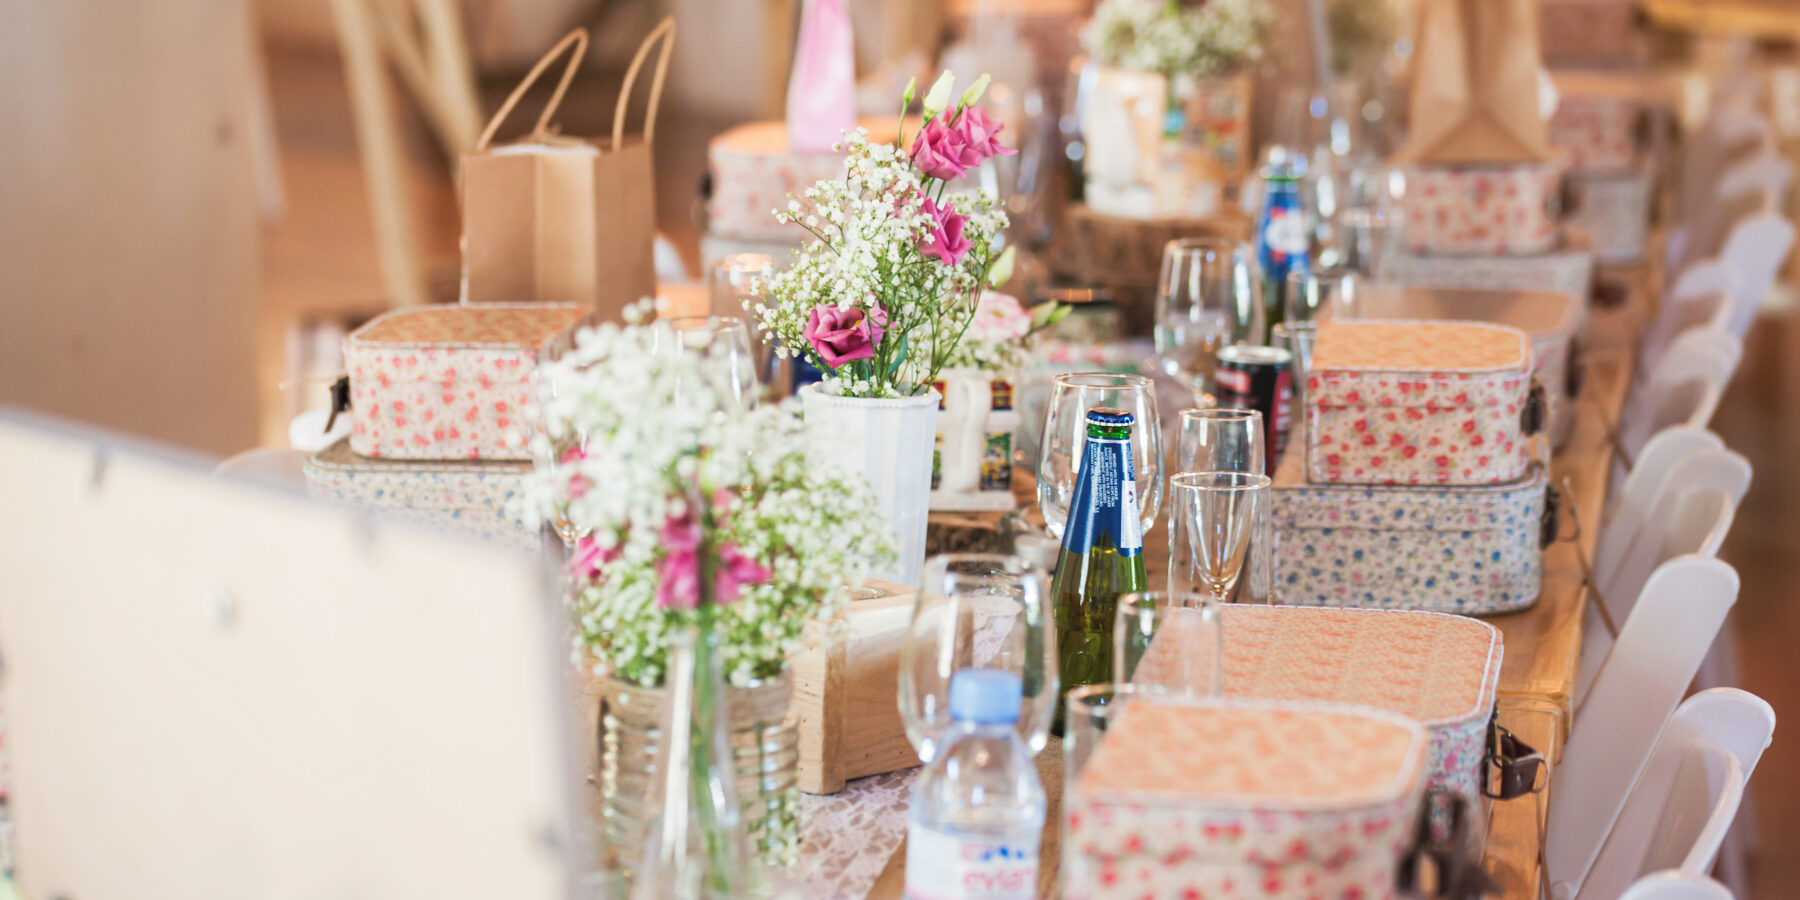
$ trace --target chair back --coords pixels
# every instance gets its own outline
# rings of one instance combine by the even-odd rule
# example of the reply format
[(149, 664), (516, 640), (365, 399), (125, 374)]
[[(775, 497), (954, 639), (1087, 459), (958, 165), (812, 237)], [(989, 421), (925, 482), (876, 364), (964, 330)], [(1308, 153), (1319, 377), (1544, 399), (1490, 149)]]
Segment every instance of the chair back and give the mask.
[(1597, 579), (1603, 582), (1612, 578), (1632, 540), (1648, 520), (1649, 510), (1673, 468), (1683, 460), (1704, 449), (1723, 449), (1723, 442), (1717, 435), (1704, 428), (1681, 424), (1662, 429), (1648, 440), (1635, 458), (1633, 466), (1615, 490), (1612, 510), (1597, 539), (1593, 567)]
[(1637, 880), (1620, 896), (1620, 900), (1734, 900), (1732, 893), (1726, 886), (1705, 875), (1670, 870), (1651, 874)]
[(1664, 728), (1737, 597), (1739, 582), (1735, 570), (1720, 560), (1698, 556), (1685, 556), (1663, 563), (1650, 578), (1629, 617), (1622, 622), (1618, 641), (1607, 655), (1585, 700), (1577, 707), (1561, 764), (1555, 769), (1547, 819), (1546, 866), (1553, 896), (1574, 897), (1579, 891)]

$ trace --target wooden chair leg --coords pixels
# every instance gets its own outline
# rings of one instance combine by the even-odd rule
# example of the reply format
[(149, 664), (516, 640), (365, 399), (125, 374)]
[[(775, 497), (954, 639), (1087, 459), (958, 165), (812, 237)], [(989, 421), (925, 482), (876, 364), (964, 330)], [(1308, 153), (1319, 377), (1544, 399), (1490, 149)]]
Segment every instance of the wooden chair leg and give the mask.
[(421, 305), (429, 300), (419, 260), (419, 243), (403, 151), (375, 24), (363, 0), (331, 0), (351, 100), (365, 178), (367, 183), (380, 266), (389, 303), (393, 306)]

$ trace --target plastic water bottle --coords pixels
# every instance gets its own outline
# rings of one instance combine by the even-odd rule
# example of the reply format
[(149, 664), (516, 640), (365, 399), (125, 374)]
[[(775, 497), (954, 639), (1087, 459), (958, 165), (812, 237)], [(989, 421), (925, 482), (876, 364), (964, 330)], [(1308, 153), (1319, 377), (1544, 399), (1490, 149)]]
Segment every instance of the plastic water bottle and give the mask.
[(950, 683), (950, 710), (954, 723), (936, 756), (920, 775), (912, 791), (905, 882), (906, 900), (1033, 900), (1037, 895), (1039, 851), (1046, 810), (1046, 795), (1030, 753), (1014, 728), (1020, 713), (1022, 689), (1018, 674), (994, 669), (969, 668), (955, 672)]

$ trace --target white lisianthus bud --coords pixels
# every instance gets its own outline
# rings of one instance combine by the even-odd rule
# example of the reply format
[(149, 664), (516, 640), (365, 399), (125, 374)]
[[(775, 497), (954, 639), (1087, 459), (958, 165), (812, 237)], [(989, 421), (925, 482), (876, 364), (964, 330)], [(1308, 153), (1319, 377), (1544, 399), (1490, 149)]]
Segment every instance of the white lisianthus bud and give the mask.
[(917, 81), (916, 76), (909, 80), (904, 92), (902, 105), (903, 109), (910, 106), (911, 102), (915, 95)]
[(1012, 246), (1007, 246), (990, 268), (989, 282), (992, 287), (998, 288), (1011, 278), (1015, 264), (1016, 248)]
[(924, 113), (927, 118), (931, 117), (942, 111), (947, 107), (954, 89), (954, 73), (948, 70), (941, 74), (928, 93), (924, 102)]
[(970, 106), (977, 102), (990, 82), (990, 75), (984, 72), (960, 97), (960, 106)]

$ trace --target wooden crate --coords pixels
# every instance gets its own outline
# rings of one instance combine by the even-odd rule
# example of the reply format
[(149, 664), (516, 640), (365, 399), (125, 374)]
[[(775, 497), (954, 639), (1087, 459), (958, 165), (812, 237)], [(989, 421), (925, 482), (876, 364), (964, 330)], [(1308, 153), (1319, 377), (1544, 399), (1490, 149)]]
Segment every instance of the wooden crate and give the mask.
[(866, 586), (882, 592), (881, 596), (849, 602), (831, 640), (823, 640), (823, 628), (791, 663), (794, 686), (792, 706), (799, 728), (799, 785), (802, 791), (824, 795), (842, 790), (847, 780), (917, 766), (920, 762), (905, 733), (899, 711), (897, 690), (901, 651), (916, 593), (912, 587), (871, 579)]

